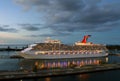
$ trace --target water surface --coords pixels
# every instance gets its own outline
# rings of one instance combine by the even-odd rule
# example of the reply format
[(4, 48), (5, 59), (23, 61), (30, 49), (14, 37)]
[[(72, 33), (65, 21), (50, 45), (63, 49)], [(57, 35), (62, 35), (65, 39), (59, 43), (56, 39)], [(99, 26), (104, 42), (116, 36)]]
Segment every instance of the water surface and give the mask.
[[(98, 65), (102, 63), (120, 63), (120, 57), (118, 56), (113, 56), (115, 55), (111, 56), (98, 58), (88, 58), (72, 59), (66, 59), (56, 60), (58, 59), (54, 60), (34, 60), (18, 59), (12, 59), (9, 57), (17, 52), (13, 51), (10, 51), (12, 52), (6, 51), (0, 51), (0, 71), (4, 71), (6, 70), (11, 71), (20, 70), (21, 68), (21, 67), (26, 70), (32, 70), (32, 69), (36, 63), (37, 64), (38, 64), (39, 69), (41, 70), (58, 69), (64, 69), (62, 68), (66, 69), (71, 67), (70, 64), (73, 64), (77, 66), (92, 65)], [(72, 75), (63, 76), (53, 77), (40, 78), (32, 79), (25, 79), (15, 80), (18, 81), (120, 81), (120, 70), (114, 70), (110, 71), (107, 71), (91, 73), (82, 74)]]

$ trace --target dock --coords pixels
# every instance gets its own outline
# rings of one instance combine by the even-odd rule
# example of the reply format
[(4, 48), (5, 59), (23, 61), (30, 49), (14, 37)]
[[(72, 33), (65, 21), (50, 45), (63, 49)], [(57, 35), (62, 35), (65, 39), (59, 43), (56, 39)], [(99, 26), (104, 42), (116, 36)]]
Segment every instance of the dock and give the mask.
[(28, 45), (20, 44), (0, 44), (0, 51), (20, 51), (28, 47)]
[(115, 56), (120, 56), (120, 52), (119, 54), (110, 54), (108, 55)]
[(58, 69), (44, 70), (40, 70), (36, 72), (32, 72), (31, 70), (31, 72), (27, 71), (15, 71), (1, 72), (0, 75), (0, 80), (12, 80), (23, 79), (38, 78), (38, 77), (41, 78), (47, 77), (58, 76), (63, 76), (67, 75), (80, 74), (87, 73), (100, 72), (105, 71), (116, 70), (120, 70), (120, 63), (116, 64), (107, 64), (93, 65), (84, 66), (78, 67), (74, 67), (66, 69)]
[(19, 55), (13, 55), (9, 57), (12, 59), (16, 59), (25, 58)]

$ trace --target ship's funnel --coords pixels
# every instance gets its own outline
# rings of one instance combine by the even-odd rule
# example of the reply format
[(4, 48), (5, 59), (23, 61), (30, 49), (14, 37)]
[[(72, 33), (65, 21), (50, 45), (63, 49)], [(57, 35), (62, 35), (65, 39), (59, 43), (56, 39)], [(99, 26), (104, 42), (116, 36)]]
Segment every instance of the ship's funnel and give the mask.
[(84, 43), (87, 43), (87, 39), (92, 35), (85, 35), (82, 41), (80, 42)]

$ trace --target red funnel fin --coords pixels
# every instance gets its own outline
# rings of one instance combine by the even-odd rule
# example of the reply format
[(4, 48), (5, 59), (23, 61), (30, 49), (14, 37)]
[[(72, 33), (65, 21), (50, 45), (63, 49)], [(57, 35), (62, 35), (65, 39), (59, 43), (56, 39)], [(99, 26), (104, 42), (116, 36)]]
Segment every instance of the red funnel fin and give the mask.
[(84, 43), (87, 43), (87, 39), (92, 35), (85, 35), (82, 41), (80, 42)]

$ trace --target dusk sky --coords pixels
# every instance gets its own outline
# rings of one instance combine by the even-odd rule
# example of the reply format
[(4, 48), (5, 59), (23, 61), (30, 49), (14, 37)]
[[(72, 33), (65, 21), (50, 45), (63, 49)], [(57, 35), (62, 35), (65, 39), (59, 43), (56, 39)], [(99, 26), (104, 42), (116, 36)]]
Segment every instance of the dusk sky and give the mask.
[(45, 38), (50, 37), (53, 39), (58, 39), (62, 41), (64, 43), (73, 43), (77, 41), (81, 41), (84, 35), (93, 35), (87, 40), (90, 42), (104, 44), (120, 44), (120, 0), (0, 0), (0, 43), (29, 43), (40, 42), (44, 40)]

